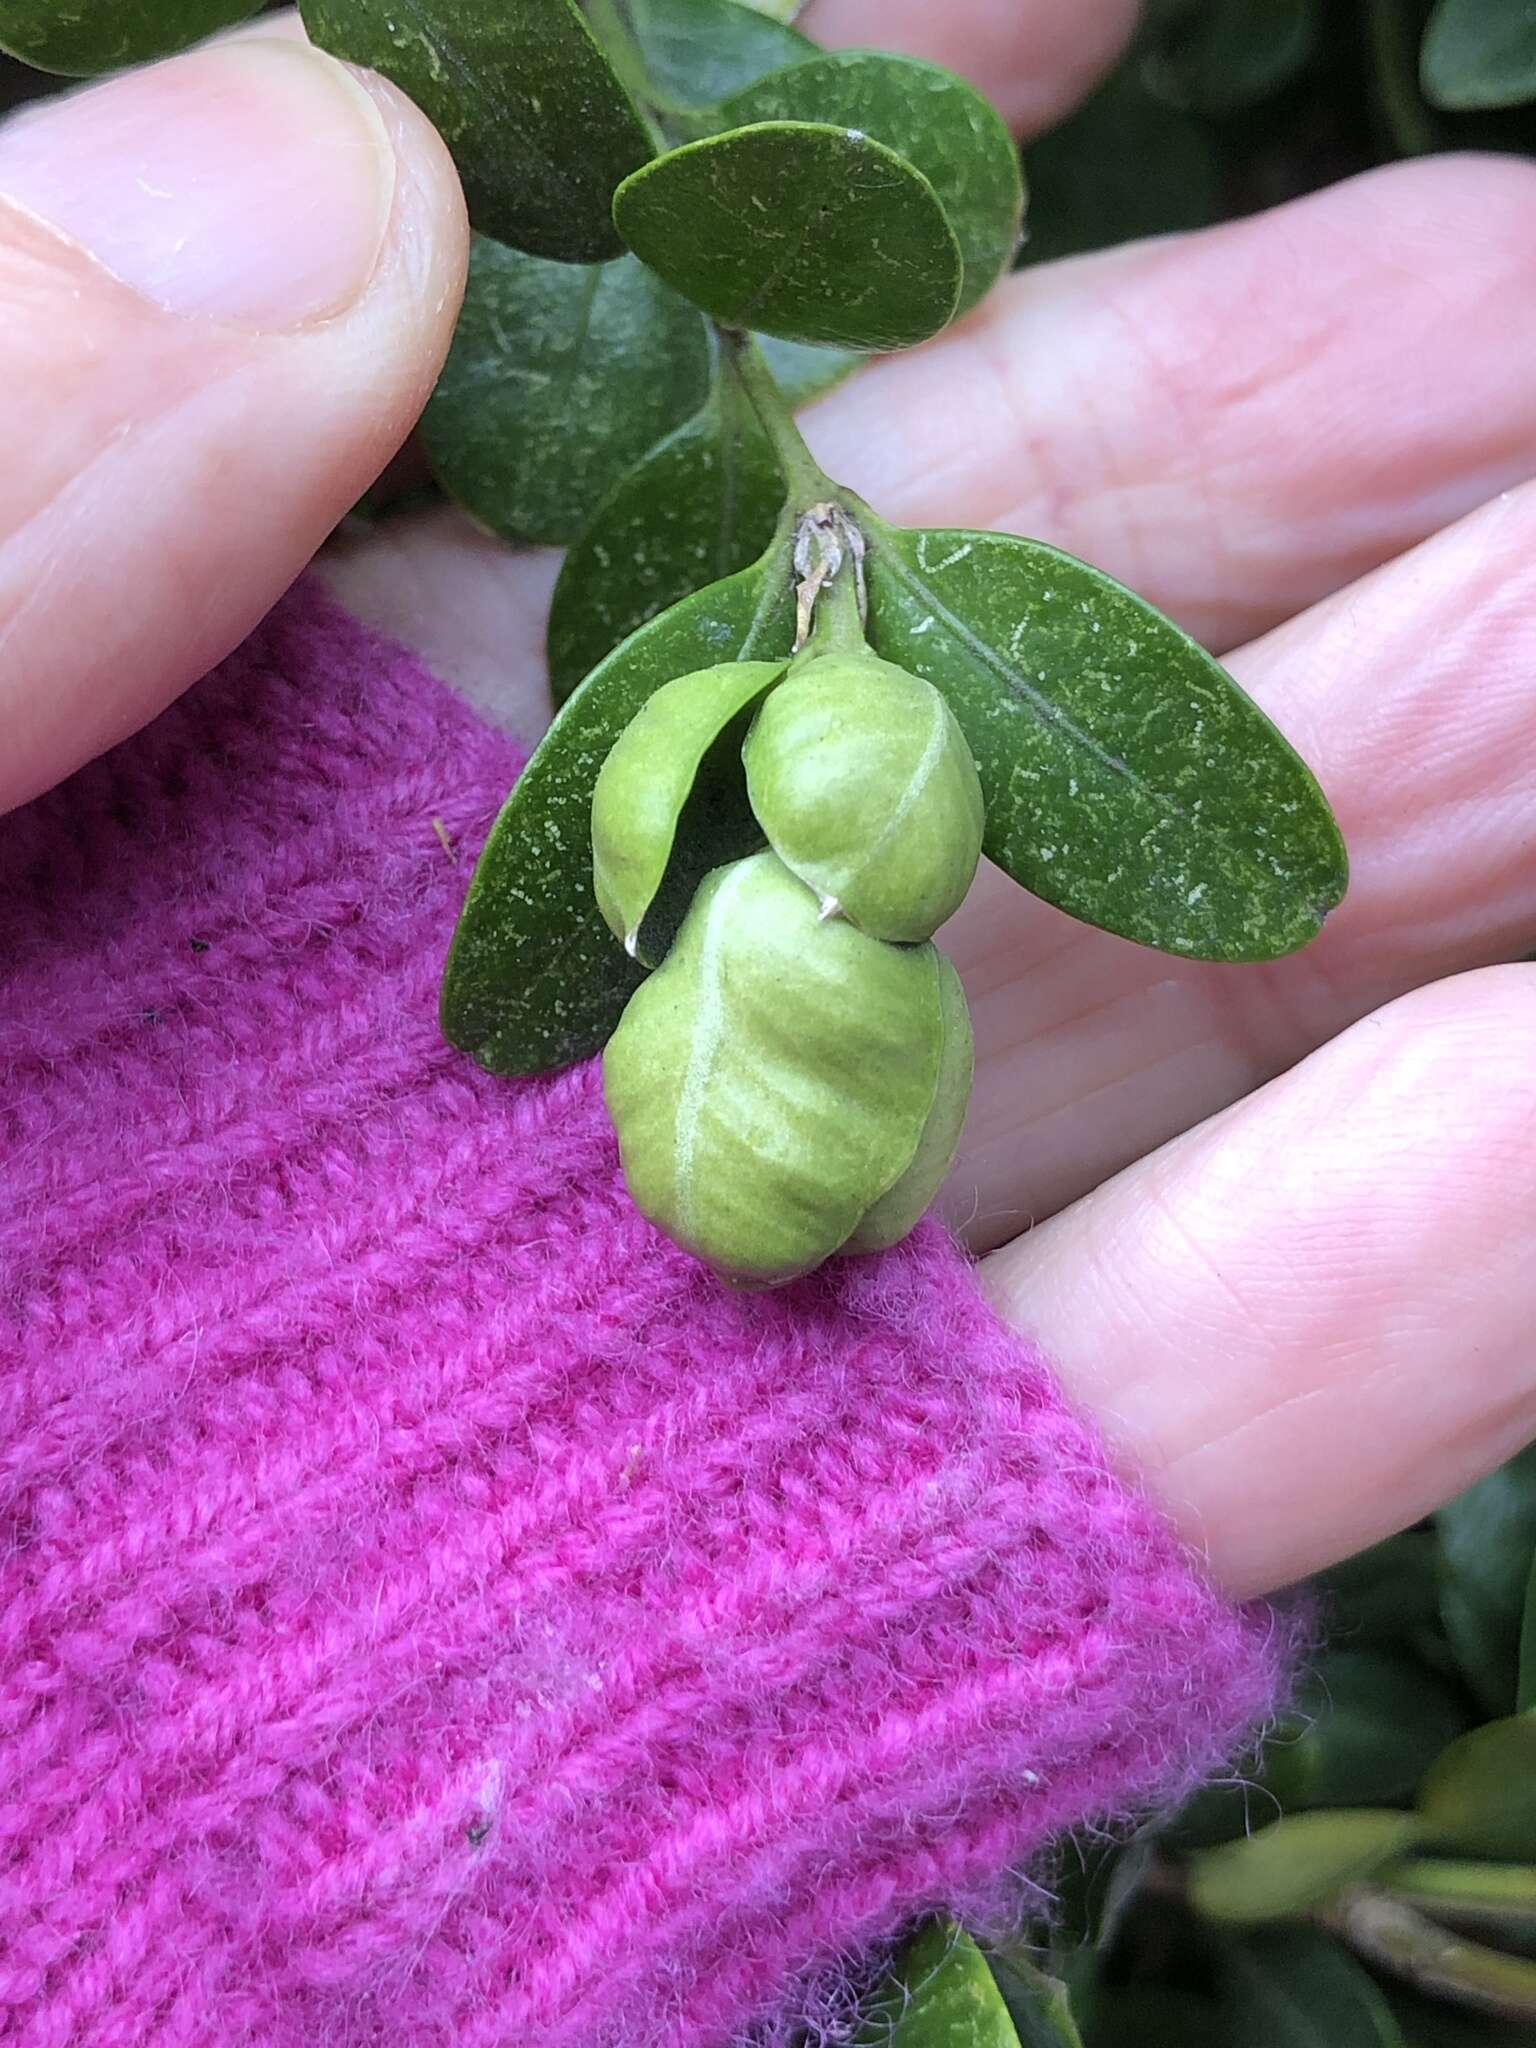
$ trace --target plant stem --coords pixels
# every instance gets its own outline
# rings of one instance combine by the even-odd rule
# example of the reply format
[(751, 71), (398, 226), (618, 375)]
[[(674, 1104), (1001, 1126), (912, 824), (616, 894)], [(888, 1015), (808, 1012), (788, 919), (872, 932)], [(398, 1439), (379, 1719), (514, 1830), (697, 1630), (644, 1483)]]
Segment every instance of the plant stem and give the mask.
[(1361, 1887), (1343, 1894), (1315, 1917), (1367, 1960), (1427, 1991), (1482, 2012), (1519, 2021), (1536, 2020), (1536, 1963), (1494, 1950), (1451, 1933), (1402, 1901), (1379, 1890)]
[(755, 411), (781, 470), (797, 514), (806, 514), (816, 505), (839, 497), (838, 487), (818, 466), (795, 422), (792, 407), (781, 390), (765, 357), (753, 337), (741, 330), (717, 328), (723, 362)]
[(1536, 1866), (1419, 1857), (1396, 1863), (1377, 1880), (1380, 1888), (1432, 1915), (1536, 1922)]

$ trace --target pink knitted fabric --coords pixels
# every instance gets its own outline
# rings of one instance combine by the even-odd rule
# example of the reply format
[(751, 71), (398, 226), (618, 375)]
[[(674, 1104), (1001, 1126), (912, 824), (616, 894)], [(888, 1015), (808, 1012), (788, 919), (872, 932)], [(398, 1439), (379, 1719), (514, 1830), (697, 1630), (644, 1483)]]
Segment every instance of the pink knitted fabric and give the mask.
[(301, 589), (242, 651), (145, 733), (0, 829), (0, 2040), (48, 2048), (717, 2048), (753, 2024), (779, 2039), (825, 1973), (931, 1907), (1006, 1913), (1030, 1858), (1067, 1825), (1173, 1797), (1231, 1752), (1272, 1699), (1281, 1655), (1269, 1616), (1224, 1608), (1024, 1347), (997, 1327), (940, 1231), (771, 1297), (728, 1294), (633, 1214), (591, 1068), (530, 1085), (491, 1081), (442, 1044), (434, 1016), (439, 968), (473, 853), (517, 765), (516, 753), (405, 656)]

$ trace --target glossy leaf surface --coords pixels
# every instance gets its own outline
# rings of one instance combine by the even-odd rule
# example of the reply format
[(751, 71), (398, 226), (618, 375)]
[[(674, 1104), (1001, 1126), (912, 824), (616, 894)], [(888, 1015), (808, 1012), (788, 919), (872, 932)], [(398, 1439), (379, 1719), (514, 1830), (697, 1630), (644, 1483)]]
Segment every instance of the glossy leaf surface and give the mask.
[(827, 123), (873, 136), (923, 172), (938, 197), (961, 249), (963, 276), (958, 311), (976, 305), (1012, 261), (1018, 245), (1024, 200), (1018, 148), (994, 107), (969, 85), (937, 65), (878, 52), (827, 53), (763, 80), (724, 103), (720, 119), (734, 126), (767, 121), (805, 121)]
[[(950, 1922), (934, 1922), (916, 1935), (889, 1981), (871, 1999), (863, 2024), (853, 2038), (857, 2048), (1020, 2048), (1020, 2037), (983, 1954), (967, 1934)], [(1026, 2048), (1048, 2041), (1052, 2048), (1077, 2048), (1072, 2033), (1039, 2034)]]
[(932, 187), (923, 175), (880, 142), (839, 128), (811, 123), (771, 122), (732, 130), (679, 148), (645, 166), (618, 189), (614, 216), (625, 243), (667, 282), (720, 322), (806, 342), (866, 350), (897, 349), (921, 341), (948, 324), (958, 301), (961, 279), (960, 249)]
[(817, 55), (816, 44), (786, 25), (795, 8), (757, 9), (729, 0), (627, 0), (628, 17), (639, 44), (650, 86), (667, 101), (689, 108), (711, 108), (762, 76)]
[(844, 1245), (867, 1210), (900, 1178), (918, 1149), (936, 1085), (942, 1044), (940, 957), (933, 947), (892, 947), (818, 915), (816, 900), (769, 851), (717, 868), (698, 891), (665, 961), (631, 999), (604, 1055), (604, 1085), (628, 1187), (642, 1213), (727, 1278), (755, 1285), (778, 1285), (814, 1268)]
[(564, 543), (575, 539), (608, 491), (634, 462), (697, 409), (707, 394), (710, 372), (707, 334), (696, 313), (632, 256), (592, 267), (548, 262), (481, 237), (474, 243), (466, 300), (446, 365), (422, 419), (421, 434), (436, 474), (453, 497), (502, 537)]
[(1298, 1913), (1362, 1878), (1424, 1839), (1425, 1823), (1413, 1815), (1364, 1808), (1302, 1814), (1275, 1822), (1247, 1838), (1205, 1851), (1190, 1864), (1189, 1896), (1197, 1911), (1215, 1921), (1260, 1922)]
[(633, 630), (690, 593), (740, 570), (759, 557), (772, 539), (786, 497), (782, 477), (754, 413), (732, 379), (719, 381), (701, 411), (648, 452), (610, 491), (565, 559), (554, 593), (548, 627), (548, 662), (553, 699), (562, 703), (594, 666)]
[(1339, 832), (1309, 770), (1266, 717), (1207, 654), (1155, 610), (1096, 570), (1042, 544), (1007, 535), (958, 531), (898, 532), (875, 522), (869, 534), (870, 635), (877, 652), (933, 682), (947, 697), (976, 758), (987, 808), (986, 854), (1033, 893), (1086, 922), (1185, 957), (1237, 961), (1275, 958), (1308, 943), (1345, 890), (1348, 872)]
[(615, 187), (653, 154), (644, 125), (572, 0), (516, 0), (516, 5), (454, 0), (300, 0), (300, 12), (312, 40), (333, 53), (378, 71), (403, 88), (440, 131), (459, 169), (474, 227), (515, 248), (563, 262), (593, 263), (622, 253), (610, 214)]
[(1360, 1964), (1336, 1942), (1314, 1928), (1288, 1927), (1256, 1931), (1224, 1955), (1222, 2012), (1228, 2041), (1261, 2048), (1405, 2048), (1404, 2038), (1381, 1991)]
[(1522, 0), (1439, 0), (1428, 24), (1422, 48), (1421, 77), (1426, 99), (1447, 111), (1504, 108), (1536, 99), (1536, 10)]
[[(676, 837), (706, 759), (721, 740), (731, 741), (738, 764), (747, 721), (784, 668), (780, 662), (735, 662), (690, 673), (665, 684), (648, 699), (607, 756), (597, 779), (592, 808), (592, 837), (595, 895), (610, 929), (629, 951), (651, 965), (658, 964), (642, 943), (642, 931), (672, 859)], [(742, 832), (751, 839), (750, 812), (738, 806)], [(735, 782), (744, 779), (738, 766)]]
[(169, 54), (257, 13), (262, 0), (70, 0), (0, 0), (0, 48), (43, 70), (74, 76), (94, 75)]
[(1418, 1811), (1433, 1831), (1433, 1847), (1461, 1856), (1519, 1862), (1536, 1861), (1536, 1716), (1521, 1715), (1487, 1723), (1453, 1743), (1427, 1773), (1419, 1792)]
[(1515, 1706), (1524, 1610), (1532, 1572), (1536, 1564), (1536, 1448), (1535, 1444), (1448, 1503), (1435, 1517), (1447, 1568), (1441, 1606), (1446, 1629), (1466, 1675), (1490, 1715), (1506, 1716)]
[(564, 707), (512, 792), (482, 852), (454, 939), (443, 986), (442, 1023), (448, 1040), (493, 1072), (533, 1074), (586, 1057), (606, 1041), (643, 974), (612, 937), (595, 902), (590, 849), (590, 808), (597, 776), (612, 745), (652, 693), (676, 676), (732, 659), (788, 657), (794, 630), (788, 560), (778, 554), (700, 593), (633, 635)]

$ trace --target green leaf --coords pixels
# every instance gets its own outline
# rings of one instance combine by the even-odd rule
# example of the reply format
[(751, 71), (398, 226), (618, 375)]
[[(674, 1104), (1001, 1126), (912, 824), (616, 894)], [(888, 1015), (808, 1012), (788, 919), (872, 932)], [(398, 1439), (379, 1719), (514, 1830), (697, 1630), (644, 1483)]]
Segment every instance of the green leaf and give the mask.
[(875, 351), (913, 345), (945, 327), (955, 311), (961, 283), (960, 249), (932, 187), (921, 173), (880, 142), (833, 126), (770, 121), (710, 137), (661, 156), (626, 180), (614, 199), (614, 218), (627, 245), (676, 289), (724, 325), (753, 328), (799, 341)]
[(1261, 1930), (1233, 1946), (1223, 1959), (1223, 2014), (1229, 2040), (1246, 2048), (1355, 2048), (1406, 2048), (1386, 1999), (1360, 1964), (1326, 1934), (1302, 1926)]
[(1536, 1448), (1535, 1444), (1446, 1505), (1436, 1516), (1446, 1569), (1441, 1608), (1447, 1632), (1471, 1684), (1490, 1715), (1505, 1716), (1514, 1708), (1518, 1683), (1521, 1633), (1528, 1589), (1536, 1553)]
[(313, 41), (338, 55), (379, 71), (406, 91), (442, 134), (460, 171), (474, 227), (522, 251), (565, 262), (593, 263), (622, 253), (609, 210), (615, 188), (653, 154), (646, 128), (572, 0), (525, 0), (491, 6), (480, 0), (300, 0), (300, 14)]
[(963, 270), (958, 312), (971, 308), (991, 289), (1016, 255), (1023, 214), (1024, 196), (1018, 147), (995, 109), (973, 88), (941, 67), (911, 58), (875, 52), (827, 53), (760, 81), (720, 107), (721, 123), (737, 126), (770, 121), (821, 122), (875, 137), (919, 170), (929, 181), (959, 242)]
[(792, 342), (768, 335), (757, 336), (758, 345), (766, 359), (784, 396), (797, 408), (841, 384), (865, 359), (861, 352)]
[(1348, 868), (1336, 825), (1310, 772), (1266, 717), (1211, 658), (1161, 614), (1099, 572), (1039, 542), (999, 533), (894, 530), (866, 514), (871, 639), (878, 653), (932, 681), (948, 698), (975, 754), (987, 805), (987, 855), (1033, 893), (1086, 922), (1185, 957), (1239, 961), (1275, 958), (1308, 943), (1345, 890)]
[(503, 537), (562, 543), (572, 541), (626, 470), (701, 405), (709, 388), (709, 338), (696, 313), (632, 257), (592, 267), (549, 262), (479, 237), (473, 244), (466, 301), (445, 368), (423, 417), (421, 432), (428, 456), (444, 487), (482, 522)]
[[(609, 753), (598, 776), (592, 808), (592, 836), (595, 895), (612, 932), (647, 965), (656, 966), (661, 954), (644, 943), (644, 926), (672, 861), (679, 833), (708, 759), (722, 741), (733, 757), (734, 776), (721, 779), (743, 785), (742, 746), (752, 714), (785, 669), (782, 662), (733, 662), (677, 677), (652, 694)], [(759, 843), (743, 787), (736, 815), (726, 827), (727, 859), (741, 850), (734, 842)], [(700, 874), (721, 863), (709, 858), (692, 864)]]
[(795, 629), (787, 548), (776, 547), (752, 568), (698, 593), (640, 630), (603, 663), (560, 712), (508, 799), (480, 856), (450, 952), (442, 994), (442, 1024), (447, 1039), (492, 1072), (533, 1075), (587, 1056), (602, 1047), (643, 975), (607, 930), (593, 892), (589, 810), (598, 773), (612, 745), (656, 688), (679, 675), (730, 660), (788, 657)]
[(1322, 1604), (1323, 1619), (1332, 1640), (1354, 1644), (1406, 1638), (1435, 1622), (1439, 1612), (1440, 1547), (1434, 1533), (1414, 1529), (1392, 1537), (1318, 1575), (1311, 1584)]
[(1022, 2048), (1082, 2048), (1082, 2036), (1073, 2013), (1070, 1987), (1014, 1950), (1005, 1957), (990, 1952), (986, 1955), (997, 1987)]
[(1221, 181), (1214, 146), (1196, 121), (1148, 94), (1134, 65), (1118, 71), (1061, 126), (1032, 144), (1026, 153), (1031, 199), (1029, 232), (1024, 251), (1026, 262), (1043, 262), (1152, 235), (1201, 226), (1217, 217)]
[(636, 628), (685, 596), (754, 562), (771, 541), (785, 500), (785, 485), (766, 438), (734, 379), (719, 380), (700, 412), (652, 450), (615, 485), (562, 565), (547, 625), (550, 686), (558, 705), (596, 664)]
[(740, 4), (778, 22), (787, 23), (793, 21), (803, 9), (806, 0), (740, 0)]
[(797, 9), (792, 6), (774, 12), (726, 0), (628, 0), (629, 21), (640, 47), (648, 81), (659, 97), (686, 108), (709, 109), (762, 76), (817, 55), (817, 45), (786, 25)]
[(0, 0), (0, 49), (39, 69), (77, 77), (111, 71), (171, 53), (256, 14), (262, 0), (72, 0)]
[(1536, 1860), (1536, 1717), (1521, 1715), (1488, 1723), (1453, 1742), (1427, 1773), (1419, 1790), (1418, 1813), (1432, 1830), (1435, 1848), (1458, 1856), (1522, 1862)]
[(1536, 9), (1525, 0), (1438, 0), (1425, 34), (1421, 55), (1421, 80), (1426, 99), (1447, 112), (1512, 107), (1536, 98)]
[(1328, 1651), (1303, 1685), (1297, 1707), (1265, 1741), (1258, 1769), (1245, 1781), (1208, 1786), (1178, 1815), (1168, 1837), (1182, 1847), (1196, 1847), (1234, 1838), (1279, 1815), (1321, 1808), (1407, 1804), (1429, 1764), (1469, 1725), (1462, 1692), (1397, 1649), (1363, 1646)]
[(1250, 1837), (1202, 1852), (1189, 1865), (1189, 1898), (1196, 1910), (1216, 1921), (1259, 1922), (1297, 1914), (1365, 1876), (1423, 1840), (1427, 1825), (1419, 1816), (1369, 1809), (1349, 1809), (1302, 1814), (1277, 1821)]
[[(1020, 2038), (984, 1956), (965, 1932), (951, 1922), (934, 1922), (916, 1935), (892, 1978), (872, 1997), (854, 2041), (856, 2048), (1021, 2048)], [(1075, 2036), (1058, 2032), (1037, 2036), (1023, 2048), (1074, 2042)]]
[(1520, 1639), (1516, 1710), (1523, 1713), (1536, 1713), (1536, 1558), (1533, 1558), (1532, 1571), (1527, 1587)]
[(1175, 31), (1148, 69), (1152, 83), (1175, 102), (1209, 116), (1231, 116), (1269, 99), (1293, 81), (1316, 54), (1320, 26), (1317, 0), (1216, 0)]

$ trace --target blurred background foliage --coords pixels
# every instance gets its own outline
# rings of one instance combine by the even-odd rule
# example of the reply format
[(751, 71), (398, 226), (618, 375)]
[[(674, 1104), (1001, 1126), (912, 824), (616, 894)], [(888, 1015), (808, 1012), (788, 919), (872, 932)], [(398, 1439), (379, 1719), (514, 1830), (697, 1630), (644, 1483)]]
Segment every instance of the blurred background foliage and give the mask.
[[(980, 1943), (950, 1924), (922, 1928), (865, 2003), (858, 2042), (913, 2048), (1536, 2048), (1536, 1445), (1426, 1522), (1327, 1574), (1312, 1590), (1320, 1645), (1293, 1708), (1233, 1777), (1129, 1840), (1083, 1839), (1059, 1854), (1053, 1913), (1004, 1942)], [(1140, 33), (1120, 66), (1066, 123), (1028, 148), (1031, 205), (1026, 264), (1253, 212), (1391, 159), (1451, 148), (1536, 152), (1536, 0), (1146, 0)], [(58, 82), (0, 58), (0, 109), (58, 88)]]

